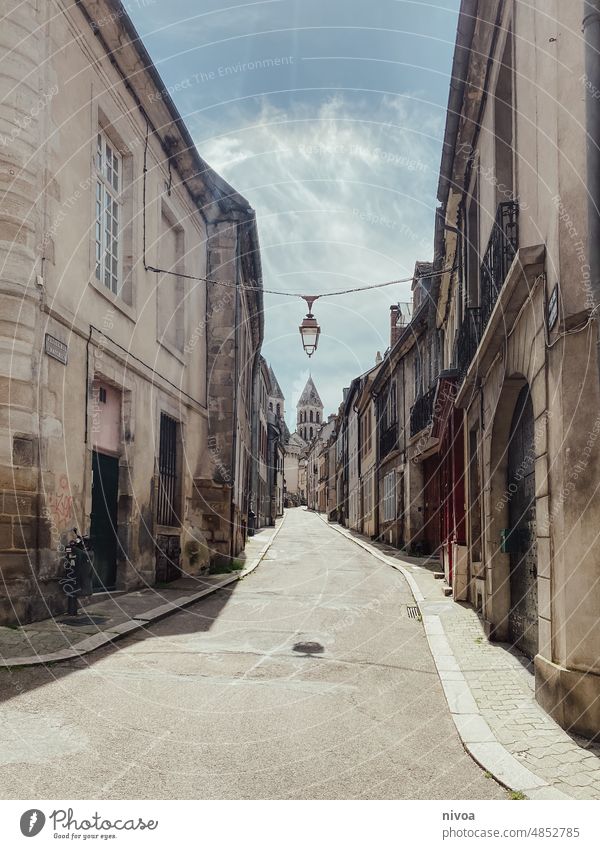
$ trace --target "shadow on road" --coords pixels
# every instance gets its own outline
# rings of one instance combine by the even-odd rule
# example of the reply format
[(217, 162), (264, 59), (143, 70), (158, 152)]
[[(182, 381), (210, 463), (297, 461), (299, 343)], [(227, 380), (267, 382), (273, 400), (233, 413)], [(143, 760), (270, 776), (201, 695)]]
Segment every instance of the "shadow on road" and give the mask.
[[(209, 631), (234, 595), (240, 584), (236, 582), (166, 618), (152, 622), (127, 636), (76, 659), (61, 661), (41, 666), (0, 668), (0, 705), (16, 697), (24, 695), (46, 685), (64, 678), (83, 669), (90, 668), (131, 645), (153, 639), (155, 626), (160, 625), (162, 638), (175, 635), (198, 634)], [(157, 604), (165, 599), (157, 592)]]

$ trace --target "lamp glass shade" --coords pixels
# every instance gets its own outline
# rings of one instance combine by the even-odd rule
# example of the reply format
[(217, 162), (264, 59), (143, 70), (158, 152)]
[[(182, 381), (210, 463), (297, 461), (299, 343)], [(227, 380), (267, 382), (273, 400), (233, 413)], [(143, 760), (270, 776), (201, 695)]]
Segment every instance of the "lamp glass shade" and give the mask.
[(312, 314), (308, 314), (304, 319), (299, 329), (302, 339), (304, 349), (308, 356), (311, 357), (317, 349), (320, 332), (320, 327)]

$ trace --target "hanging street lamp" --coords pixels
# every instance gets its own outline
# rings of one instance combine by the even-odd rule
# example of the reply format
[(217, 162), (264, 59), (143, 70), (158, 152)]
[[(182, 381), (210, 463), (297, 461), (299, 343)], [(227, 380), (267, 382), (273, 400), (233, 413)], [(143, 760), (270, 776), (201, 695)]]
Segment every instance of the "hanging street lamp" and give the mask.
[(312, 306), (314, 302), (319, 296), (302, 296), (308, 306), (308, 312), (299, 328), (302, 340), (303, 347), (309, 358), (314, 354), (317, 349), (319, 336), (321, 329), (316, 319), (312, 313)]

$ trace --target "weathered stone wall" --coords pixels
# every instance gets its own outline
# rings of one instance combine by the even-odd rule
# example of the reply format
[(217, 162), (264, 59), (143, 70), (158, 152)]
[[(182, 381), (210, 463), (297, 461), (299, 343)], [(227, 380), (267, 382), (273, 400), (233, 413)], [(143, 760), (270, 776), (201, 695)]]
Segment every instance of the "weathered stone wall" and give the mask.
[[(63, 573), (60, 547), (74, 525), (88, 533), (91, 507), (91, 458), (94, 445), (92, 379), (99, 376), (122, 393), (118, 510), (119, 554), (116, 585), (124, 590), (154, 582), (156, 560), (155, 500), (160, 413), (165, 412), (179, 422), (182, 458), (180, 524), (170, 531), (179, 537), (183, 568), (192, 573), (208, 565), (204, 513), (196, 503), (193, 480), (201, 474), (207, 458), (206, 294), (204, 285), (184, 285), (185, 321), (177, 341), (160, 339), (158, 276), (143, 268), (143, 246), (148, 264), (161, 268), (161, 220), (167, 207), (182, 236), (182, 269), (202, 276), (206, 268), (206, 228), (196, 206), (175, 173), (170, 174), (165, 150), (153, 132), (148, 133), (146, 186), (143, 174), (147, 124), (78, 6), (26, 2), (13, 8), (1, 27), (4, 52), (0, 123), (0, 171), (5, 197), (0, 214), (0, 444), (0, 551), (3, 585), (0, 601), (0, 622), (27, 621), (66, 609), (59, 581)], [(94, 202), (94, 151), (98, 126), (102, 126), (123, 158), (124, 191), (122, 241), (125, 285), (121, 296), (114, 295), (93, 278)], [(66, 365), (43, 351), (47, 332), (69, 348)], [(141, 203), (146, 188), (146, 214)], [(131, 50), (132, 68), (138, 59)]]

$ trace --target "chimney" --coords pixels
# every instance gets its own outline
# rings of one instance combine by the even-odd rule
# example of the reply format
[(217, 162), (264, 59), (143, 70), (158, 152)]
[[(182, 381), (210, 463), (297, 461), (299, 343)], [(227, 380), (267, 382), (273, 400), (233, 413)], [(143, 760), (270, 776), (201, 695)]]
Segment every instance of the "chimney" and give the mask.
[(398, 325), (401, 312), (398, 304), (390, 306), (390, 347), (394, 346), (400, 334), (400, 329)]

